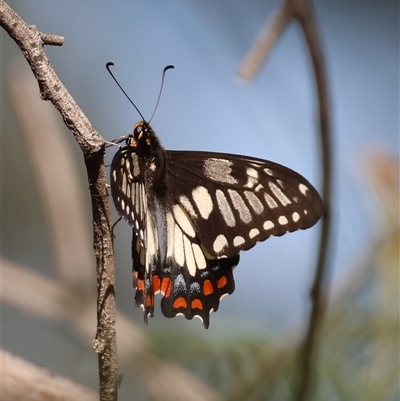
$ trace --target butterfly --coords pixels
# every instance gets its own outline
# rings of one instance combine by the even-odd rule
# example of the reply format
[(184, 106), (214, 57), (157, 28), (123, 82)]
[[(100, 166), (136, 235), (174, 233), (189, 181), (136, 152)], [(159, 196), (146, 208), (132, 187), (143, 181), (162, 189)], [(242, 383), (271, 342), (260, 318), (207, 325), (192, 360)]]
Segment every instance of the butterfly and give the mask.
[(318, 221), (323, 212), (323, 203), (316, 189), (303, 177), (291, 169), (270, 161), (244, 156), (221, 153), (193, 151), (173, 151), (164, 149), (149, 123), (143, 120), (134, 126), (133, 133), (126, 137), (126, 145), (117, 151), (111, 164), (111, 193), (117, 211), (133, 228), (132, 250), (133, 268), (133, 285), (136, 290), (135, 301), (137, 306), (143, 306), (145, 323), (154, 313), (155, 294), (162, 293), (161, 312), (167, 317), (182, 315), (189, 319), (200, 317), (205, 328), (209, 327), (210, 312), (218, 310), (221, 298), (233, 292), (235, 287), (233, 270), (239, 261), (239, 253), (272, 236), (280, 236), (288, 232), (311, 227)]

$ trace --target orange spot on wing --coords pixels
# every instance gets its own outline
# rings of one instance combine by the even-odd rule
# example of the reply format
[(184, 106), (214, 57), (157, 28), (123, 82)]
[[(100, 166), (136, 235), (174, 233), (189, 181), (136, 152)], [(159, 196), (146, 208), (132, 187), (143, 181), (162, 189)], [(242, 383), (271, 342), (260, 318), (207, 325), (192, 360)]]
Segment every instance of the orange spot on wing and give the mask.
[(144, 280), (142, 280), (138, 279), (137, 282), (137, 290), (142, 290), (143, 292), (144, 288)]
[(186, 300), (182, 297), (179, 297), (174, 301), (173, 306), (175, 308), (187, 308), (187, 304)]
[(218, 288), (222, 288), (227, 284), (227, 280), (226, 276), (223, 276), (218, 280), (217, 285)]
[(203, 309), (203, 305), (200, 299), (194, 299), (193, 301), (192, 299), (191, 305), (192, 309)]
[(161, 283), (160, 290), (166, 297), (169, 297), (171, 292), (171, 280), (168, 278), (163, 278)]
[(157, 292), (160, 291), (160, 279), (157, 275), (153, 275), (152, 280), (152, 282), (153, 292)]
[(146, 297), (146, 306), (149, 307), (154, 306), (154, 296), (148, 295)]
[(205, 295), (209, 295), (209, 294), (213, 293), (213, 286), (210, 280), (205, 280), (203, 286), (203, 292)]

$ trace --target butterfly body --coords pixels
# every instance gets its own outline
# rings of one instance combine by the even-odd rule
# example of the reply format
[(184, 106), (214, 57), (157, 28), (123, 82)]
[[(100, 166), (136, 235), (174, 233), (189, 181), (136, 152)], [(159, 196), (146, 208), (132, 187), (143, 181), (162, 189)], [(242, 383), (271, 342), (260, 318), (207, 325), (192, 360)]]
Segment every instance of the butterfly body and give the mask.
[(163, 296), (161, 306), (164, 316), (171, 317), (181, 314), (190, 319), (198, 315), (203, 321), (204, 326), (208, 328), (210, 312), (218, 309), (221, 297), (234, 292), (233, 268), (238, 264), (240, 251), (247, 250), (272, 235), (279, 236), (289, 232), (310, 227), (316, 223), (322, 214), (323, 208), (319, 194), (305, 178), (284, 166), (264, 160), (242, 156), (210, 152), (170, 151), (164, 149), (149, 124), (143, 121), (136, 125), (125, 146), (116, 153), (111, 166), (111, 192), (118, 213), (133, 226), (132, 254), (134, 286), (136, 290), (136, 306), (143, 306), (145, 319), (154, 314), (154, 295), (160, 291)]

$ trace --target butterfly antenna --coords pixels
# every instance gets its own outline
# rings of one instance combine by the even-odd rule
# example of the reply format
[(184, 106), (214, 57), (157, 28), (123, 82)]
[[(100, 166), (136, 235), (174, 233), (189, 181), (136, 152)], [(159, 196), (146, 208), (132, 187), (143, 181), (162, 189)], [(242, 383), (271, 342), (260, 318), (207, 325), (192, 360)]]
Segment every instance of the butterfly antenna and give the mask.
[(162, 74), (162, 80), (160, 89), (156, 105), (149, 121), (149, 123), (150, 123), (154, 116), (159, 104), (163, 88), (165, 75), (167, 70), (171, 69), (175, 69), (173, 65), (169, 65), (165, 67)]
[[(118, 81), (113, 74), (109, 68), (115, 64), (112, 62), (108, 62), (106, 65), (107, 70), (118, 86), (127, 98), (137, 111), (144, 122), (145, 120), (145, 119), (140, 111), (133, 101), (132, 101), (128, 95), (119, 83)], [(165, 69), (164, 72), (165, 74)]]

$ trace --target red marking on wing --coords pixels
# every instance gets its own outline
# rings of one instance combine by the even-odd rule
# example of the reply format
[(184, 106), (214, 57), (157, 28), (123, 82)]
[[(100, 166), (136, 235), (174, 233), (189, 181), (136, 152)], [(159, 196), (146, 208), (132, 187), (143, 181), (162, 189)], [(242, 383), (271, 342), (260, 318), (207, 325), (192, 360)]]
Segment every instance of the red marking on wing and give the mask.
[(217, 287), (220, 288), (224, 288), (222, 287), (226, 286), (228, 280), (227, 280), (226, 276), (222, 276), (218, 281), (217, 283)]
[(191, 305), (192, 309), (201, 309), (202, 311), (203, 307), (203, 304), (200, 299), (196, 299), (198, 298), (192, 300)]
[(169, 297), (171, 292), (171, 282), (170, 278), (163, 278), (161, 283), (160, 290), (165, 296), (165, 297)]
[(145, 287), (144, 282), (144, 280), (142, 279), (138, 279), (137, 282), (137, 290), (142, 291), (143, 291)]
[(153, 275), (152, 280), (152, 282), (153, 292), (157, 293), (156, 292), (160, 291), (161, 287), (160, 279), (157, 275)]
[(150, 307), (154, 306), (154, 296), (148, 295), (146, 297), (146, 307)]
[(203, 284), (203, 293), (206, 295), (212, 294), (214, 292), (213, 287), (213, 286), (210, 280), (205, 280)]
[(173, 307), (177, 309), (180, 308), (187, 308), (187, 304), (186, 300), (182, 297), (180, 297), (176, 299), (173, 304)]

